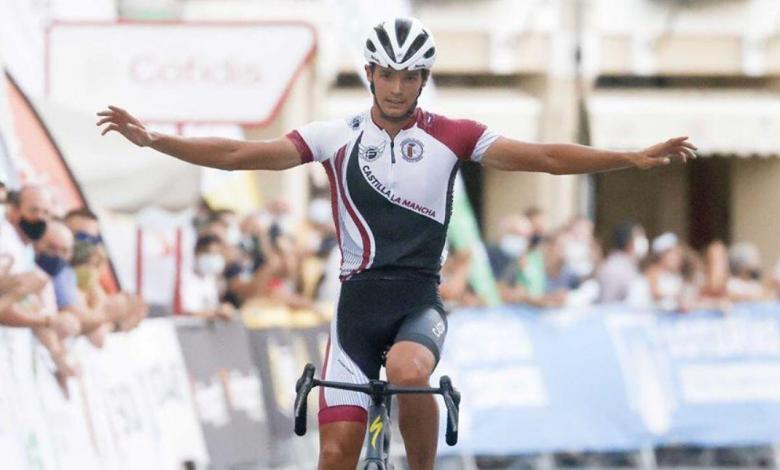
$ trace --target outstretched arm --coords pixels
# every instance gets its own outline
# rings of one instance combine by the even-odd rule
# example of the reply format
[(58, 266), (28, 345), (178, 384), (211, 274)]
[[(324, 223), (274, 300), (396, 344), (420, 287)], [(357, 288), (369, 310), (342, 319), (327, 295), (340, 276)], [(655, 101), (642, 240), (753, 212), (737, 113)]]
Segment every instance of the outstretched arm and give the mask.
[(489, 167), (509, 171), (524, 171), (545, 172), (557, 175), (593, 173), (633, 167), (647, 169), (668, 164), (674, 160), (685, 162), (696, 157), (694, 145), (687, 141), (688, 137), (677, 137), (636, 152), (619, 152), (603, 150), (586, 146), (571, 144), (541, 144), (527, 143), (504, 137), (500, 137), (488, 148), (482, 160), (483, 164)]
[(108, 125), (103, 128), (102, 135), (115, 130), (133, 143), (141, 147), (148, 147), (193, 164), (226, 170), (281, 170), (293, 167), (302, 163), (298, 152), (292, 142), (285, 137), (264, 141), (246, 141), (221, 138), (191, 138), (168, 135), (148, 130), (139, 120), (123, 109), (110, 105), (107, 110), (96, 113), (102, 118), (97, 122), (97, 126)]

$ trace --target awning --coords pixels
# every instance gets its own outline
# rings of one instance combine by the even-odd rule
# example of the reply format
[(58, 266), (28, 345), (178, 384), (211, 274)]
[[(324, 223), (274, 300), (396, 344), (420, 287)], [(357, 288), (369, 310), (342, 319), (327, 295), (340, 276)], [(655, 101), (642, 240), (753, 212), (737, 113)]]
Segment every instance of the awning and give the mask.
[[(516, 139), (530, 141), (538, 141), (540, 133), (540, 117), (542, 106), (539, 100), (527, 94), (513, 90), (494, 88), (466, 89), (455, 88), (437, 88), (427, 103), (421, 103), (423, 109), (452, 118), (466, 118), (478, 121), (488, 126), (491, 130)], [(349, 114), (367, 110), (372, 105), (371, 96), (366, 89), (340, 90), (329, 93), (321, 117), (326, 119), (349, 116)]]
[(619, 90), (598, 90), (588, 99), (591, 141), (594, 146), (615, 149), (638, 149), (677, 136), (687, 136), (698, 146), (700, 155), (774, 156), (780, 154), (780, 95), (752, 90), (656, 90), (623, 89)]

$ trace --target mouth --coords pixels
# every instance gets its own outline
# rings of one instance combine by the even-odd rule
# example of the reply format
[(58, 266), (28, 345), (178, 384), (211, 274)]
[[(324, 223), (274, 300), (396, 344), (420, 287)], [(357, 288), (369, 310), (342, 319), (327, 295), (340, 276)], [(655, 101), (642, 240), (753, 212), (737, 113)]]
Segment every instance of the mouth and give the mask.
[(395, 108), (402, 108), (405, 106), (405, 102), (403, 101), (384, 100), (388, 106), (388, 107)]

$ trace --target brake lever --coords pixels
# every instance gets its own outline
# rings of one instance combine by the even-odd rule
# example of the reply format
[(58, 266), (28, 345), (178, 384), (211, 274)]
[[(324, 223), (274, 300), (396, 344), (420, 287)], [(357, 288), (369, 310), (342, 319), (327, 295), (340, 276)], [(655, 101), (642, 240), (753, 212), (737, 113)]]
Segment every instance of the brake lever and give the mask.
[(305, 367), (303, 373), (296, 383), (296, 398), (294, 406), (295, 428), (295, 433), (300, 436), (306, 434), (307, 406), (307, 401), (308, 395), (315, 383), (314, 376), (315, 367), (309, 363)]
[(452, 387), (451, 380), (446, 376), (440, 377), (440, 387), (447, 411), (447, 418), (446, 443), (452, 447), (457, 443), (458, 437), (459, 406), (461, 397), (459, 392)]

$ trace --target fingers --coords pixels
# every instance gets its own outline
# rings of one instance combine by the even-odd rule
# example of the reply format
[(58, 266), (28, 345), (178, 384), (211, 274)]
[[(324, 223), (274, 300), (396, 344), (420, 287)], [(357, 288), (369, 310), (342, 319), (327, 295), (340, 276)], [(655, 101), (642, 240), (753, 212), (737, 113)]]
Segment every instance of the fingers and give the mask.
[(105, 135), (107, 133), (111, 131), (118, 131), (119, 127), (119, 126), (115, 124), (112, 124), (107, 127), (101, 132), (101, 135)]
[(109, 117), (107, 117), (100, 120), (96, 123), (96, 126), (100, 126), (106, 123), (114, 121), (113, 120), (113, 118)]

